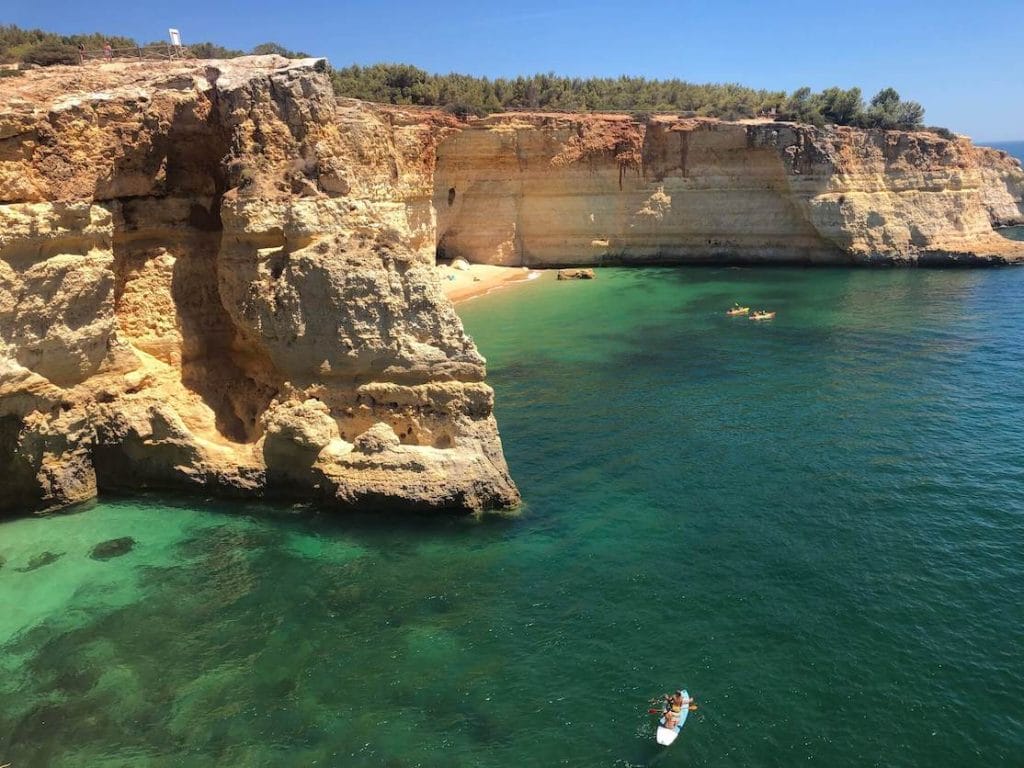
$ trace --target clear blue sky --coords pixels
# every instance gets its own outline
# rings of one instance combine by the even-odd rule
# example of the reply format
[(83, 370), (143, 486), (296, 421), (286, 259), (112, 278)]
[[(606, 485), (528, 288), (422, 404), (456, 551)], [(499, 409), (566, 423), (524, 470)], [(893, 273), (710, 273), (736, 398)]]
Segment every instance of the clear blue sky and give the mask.
[(328, 57), (335, 66), (403, 61), (434, 72), (461, 72), (492, 77), (550, 71), (573, 76), (632, 74), (658, 78), (677, 77), (696, 82), (733, 82), (773, 89), (859, 85), (867, 96), (890, 84), (906, 98), (918, 100), (927, 108), (926, 123), (948, 126), (982, 140), (1024, 139), (1024, 0), (974, 0), (970, 2), (907, 0), (844, 2), (790, 0), (786, 2), (668, 1), (569, 2), (433, 0), (426, 2), (315, 2), (184, 0), (2, 0), (0, 21), (65, 33), (99, 31), (147, 40), (165, 37), (167, 26), (180, 27), (186, 43), (207, 40), (243, 50), (267, 40)]

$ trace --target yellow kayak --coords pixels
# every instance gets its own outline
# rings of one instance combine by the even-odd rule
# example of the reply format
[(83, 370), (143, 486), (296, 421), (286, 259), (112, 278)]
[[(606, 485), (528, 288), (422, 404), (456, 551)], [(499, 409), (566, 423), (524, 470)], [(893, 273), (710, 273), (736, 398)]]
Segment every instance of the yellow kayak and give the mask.
[(776, 315), (776, 312), (770, 312), (758, 311), (750, 315), (750, 320), (767, 320), (774, 319)]
[(726, 311), (727, 316), (734, 316), (746, 314), (750, 311), (750, 307), (738, 307), (738, 306)]

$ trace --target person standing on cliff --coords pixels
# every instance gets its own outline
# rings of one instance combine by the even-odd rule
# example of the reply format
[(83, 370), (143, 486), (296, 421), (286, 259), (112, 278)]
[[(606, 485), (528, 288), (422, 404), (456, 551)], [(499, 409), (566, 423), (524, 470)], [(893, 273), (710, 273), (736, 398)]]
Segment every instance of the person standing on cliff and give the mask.
[(109, 61), (112, 60), (112, 48), (109, 42), (106, 42), (103, 47), (104, 56), (105, 60)]
[(80, 42), (77, 47), (80, 59), (80, 64), (84, 64), (86, 57), (86, 51), (84, 43)]

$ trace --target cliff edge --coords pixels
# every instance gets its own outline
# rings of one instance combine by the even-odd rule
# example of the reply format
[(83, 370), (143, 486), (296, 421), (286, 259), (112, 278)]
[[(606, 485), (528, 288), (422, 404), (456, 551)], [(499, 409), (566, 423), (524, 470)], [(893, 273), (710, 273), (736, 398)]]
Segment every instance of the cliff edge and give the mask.
[(1024, 223), (1024, 173), (1016, 160), (995, 150), (973, 146), (966, 136), (948, 140), (931, 133), (809, 126), (760, 120), (727, 122), (711, 119), (658, 116), (641, 121), (622, 115), (514, 114), (492, 115), (447, 138), (439, 145), (435, 185), (439, 249), (449, 256), (487, 263), (534, 266), (663, 263), (740, 263), (978, 265), (1011, 263), (1024, 260), (1024, 246), (997, 235), (992, 226)]
[(434, 277), (430, 169), (416, 166), (446, 129), (445, 119), (402, 127), (368, 109), (336, 107), (322, 61), (252, 57), (221, 62), (113, 63), (46, 69), (3, 80), (0, 114), (0, 513), (48, 510), (90, 498), (108, 488), (193, 488), (230, 495), (281, 496), (346, 507), (468, 511), (513, 507), (519, 500), (502, 455), (485, 364)]

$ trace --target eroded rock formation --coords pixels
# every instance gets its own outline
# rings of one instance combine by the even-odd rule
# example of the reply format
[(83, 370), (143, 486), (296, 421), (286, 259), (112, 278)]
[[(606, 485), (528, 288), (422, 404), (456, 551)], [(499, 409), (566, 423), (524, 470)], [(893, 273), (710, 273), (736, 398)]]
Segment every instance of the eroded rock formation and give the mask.
[(103, 488), (195, 488), (236, 495), (282, 495), (344, 506), (473, 511), (514, 506), (519, 501), (502, 454), (483, 362), (433, 275), (432, 159), (432, 145), (448, 130), (445, 117), (409, 122), (356, 105), (337, 107), (320, 62), (261, 57), (203, 64), (119, 63), (57, 68), (6, 81), (0, 124), (0, 512), (42, 511), (90, 498)]
[(993, 233), (992, 225), (1024, 222), (1024, 174), (1016, 160), (994, 150), (974, 147), (966, 137), (948, 141), (933, 134), (813, 127), (763, 121), (728, 123), (712, 120), (657, 117), (642, 123), (623, 116), (533, 115), (494, 115), (446, 138), (439, 147), (435, 186), (439, 244), (446, 255), (478, 262), (538, 266), (614, 263), (919, 263), (923, 264), (1000, 263), (1024, 258), (1024, 247)]
[(1024, 246), (996, 236), (991, 225), (1024, 222), (1024, 172), (1005, 154), (928, 134), (814, 128), (765, 122), (734, 123), (658, 117), (643, 123), (623, 116), (499, 115), (465, 124), (444, 113), (334, 100), (322, 61), (251, 57), (223, 62), (105, 63), (35, 71), (0, 83), (0, 513), (51, 509), (90, 498), (105, 488), (194, 488), (242, 496), (275, 494), (342, 506), (472, 510), (515, 506), (519, 497), (505, 467), (482, 360), (437, 283), (432, 267), (436, 253), (489, 264), (542, 265), (673, 262), (998, 263), (1024, 258)]

